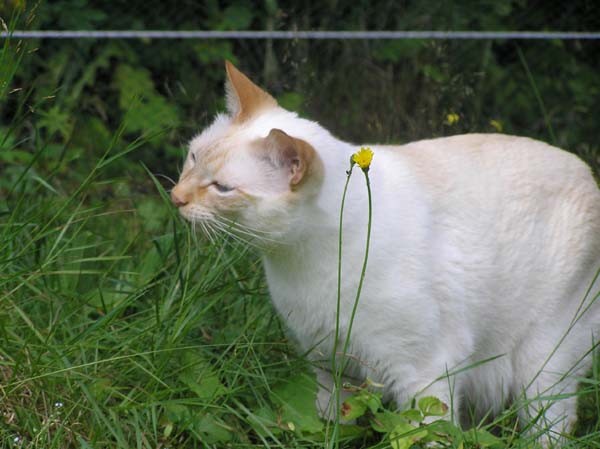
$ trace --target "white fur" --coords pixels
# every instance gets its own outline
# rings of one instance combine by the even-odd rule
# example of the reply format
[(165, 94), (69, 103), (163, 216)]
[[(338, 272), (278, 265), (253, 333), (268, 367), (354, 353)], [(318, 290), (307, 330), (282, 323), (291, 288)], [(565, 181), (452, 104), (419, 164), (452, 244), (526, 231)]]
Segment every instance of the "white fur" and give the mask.
[[(480, 416), (490, 411), (496, 413), (509, 402), (575, 391), (577, 378), (587, 374), (592, 356), (582, 359), (600, 332), (600, 308), (594, 305), (572, 325), (583, 300), (588, 307), (594, 295), (584, 296), (600, 263), (600, 192), (587, 166), (573, 155), (533, 139), (496, 134), (474, 134), (427, 140), (394, 147), (373, 145), (374, 157), (370, 173), (373, 195), (373, 225), (371, 251), (362, 295), (351, 338), (352, 375), (363, 378), (367, 376), (385, 385), (386, 394), (401, 406), (416, 395), (435, 395), (452, 405), (455, 413), (466, 398)], [(320, 126), (279, 108), (273, 108), (241, 126), (223, 120), (192, 142), (191, 151), (201, 152), (217, 142), (228, 147), (227, 171), (249, 189), (269, 179), (248, 156), (248, 144), (276, 127), (309, 143), (316, 150), (325, 170), (322, 184), (290, 204), (279, 189), (255, 188), (256, 202), (238, 215), (241, 223), (277, 237), (265, 247), (264, 264), (273, 303), (302, 348), (316, 360), (330, 360), (335, 322), (338, 216), (349, 157), (358, 147), (338, 140)], [(364, 251), (367, 221), (367, 200), (364, 176), (356, 169), (349, 187), (344, 220), (341, 335), (345, 335), (358, 283)], [(535, 400), (522, 408), (522, 417), (535, 416), (539, 407), (549, 407), (544, 415), (557, 433), (569, 427), (575, 419), (575, 397), (553, 403)], [(452, 376), (455, 371), (494, 357), (498, 358)], [(320, 393), (321, 407), (326, 400), (327, 384)]]

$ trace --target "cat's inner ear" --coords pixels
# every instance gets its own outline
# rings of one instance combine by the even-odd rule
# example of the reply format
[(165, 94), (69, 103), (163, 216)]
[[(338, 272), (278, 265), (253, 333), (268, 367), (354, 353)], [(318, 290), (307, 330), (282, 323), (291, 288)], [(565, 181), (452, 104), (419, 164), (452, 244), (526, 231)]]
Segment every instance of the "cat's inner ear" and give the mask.
[(315, 157), (315, 150), (307, 142), (290, 136), (280, 129), (272, 129), (264, 141), (264, 146), (267, 153), (267, 157), (274, 166), (284, 171), (289, 180), (290, 187), (298, 186), (305, 177), (312, 162)]
[(277, 102), (273, 97), (253, 83), (248, 77), (241, 72), (230, 62), (226, 60), (225, 64), (227, 77), (226, 86), (227, 108), (230, 114), (234, 117), (236, 121), (243, 122), (259, 111), (266, 108), (277, 106)]

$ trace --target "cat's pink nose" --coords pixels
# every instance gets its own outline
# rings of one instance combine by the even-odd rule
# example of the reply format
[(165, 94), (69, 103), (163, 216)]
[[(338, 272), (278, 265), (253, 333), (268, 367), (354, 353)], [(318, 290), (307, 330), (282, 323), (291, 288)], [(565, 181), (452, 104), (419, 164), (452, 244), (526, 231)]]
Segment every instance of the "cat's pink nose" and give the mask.
[(185, 198), (178, 194), (173, 190), (172, 192), (171, 190), (171, 197), (172, 201), (176, 207), (180, 207), (184, 206), (189, 203), (188, 202)]

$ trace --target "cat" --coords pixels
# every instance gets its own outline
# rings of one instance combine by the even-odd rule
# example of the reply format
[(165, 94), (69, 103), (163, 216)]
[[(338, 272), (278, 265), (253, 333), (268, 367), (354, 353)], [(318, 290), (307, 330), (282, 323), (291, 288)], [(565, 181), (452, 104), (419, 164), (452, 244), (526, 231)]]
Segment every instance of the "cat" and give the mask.
[[(370, 378), (384, 386), (385, 397), (402, 407), (416, 396), (435, 396), (450, 405), (449, 417), (459, 421), (468, 403), (476, 417), (498, 413), (510, 401), (521, 401), (520, 418), (538, 422), (532, 428), (550, 428), (541, 438), (544, 445), (572, 429), (576, 416), (576, 382), (590, 370), (593, 340), (600, 337), (600, 308), (596, 303), (600, 282), (593, 282), (600, 264), (600, 192), (589, 167), (572, 154), (533, 139), (499, 134), (469, 134), (421, 141), (398, 146), (370, 145), (375, 155), (369, 173), (373, 194), (372, 242), (364, 286), (349, 343), (350, 376), (360, 379)], [(226, 62), (227, 113), (219, 114), (211, 125), (191, 141), (180, 178), (170, 195), (183, 217), (211, 231), (226, 230), (260, 248), (272, 301), (298, 344), (316, 362), (319, 385), (317, 405), (324, 416), (331, 405), (332, 377), (329, 370), (336, 316), (338, 229), (340, 204), (350, 157), (358, 147), (339, 140), (320, 125), (289, 112), (230, 63)], [(346, 334), (364, 253), (367, 221), (367, 193), (362, 175), (351, 177), (345, 209), (341, 296), (340, 335)], [(559, 394), (565, 398), (554, 401), (547, 398)]]

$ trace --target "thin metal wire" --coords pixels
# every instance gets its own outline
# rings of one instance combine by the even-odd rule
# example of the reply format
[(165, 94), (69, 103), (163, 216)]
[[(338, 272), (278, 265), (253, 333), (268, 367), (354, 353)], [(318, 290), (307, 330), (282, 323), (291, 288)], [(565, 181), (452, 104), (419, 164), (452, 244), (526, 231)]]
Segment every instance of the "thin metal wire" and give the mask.
[(516, 31), (217, 31), (131, 30), (42, 30), (26, 31), (16, 30), (11, 32), (0, 31), (0, 39), (9, 37), (23, 39), (35, 38), (52, 39), (304, 39), (325, 40), (330, 39), (379, 40), (394, 39), (481, 40), (518, 39), (527, 40), (549, 40), (553, 39), (566, 40), (600, 40), (600, 32), (560, 32)]

